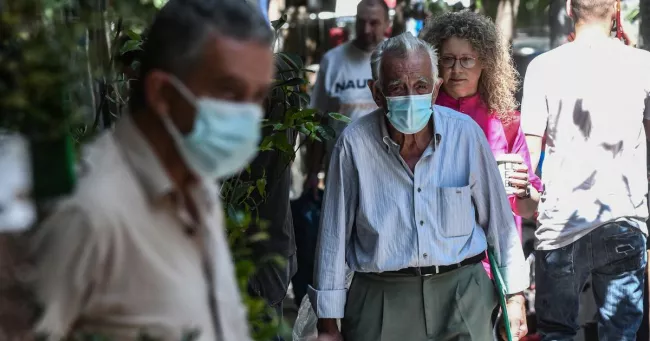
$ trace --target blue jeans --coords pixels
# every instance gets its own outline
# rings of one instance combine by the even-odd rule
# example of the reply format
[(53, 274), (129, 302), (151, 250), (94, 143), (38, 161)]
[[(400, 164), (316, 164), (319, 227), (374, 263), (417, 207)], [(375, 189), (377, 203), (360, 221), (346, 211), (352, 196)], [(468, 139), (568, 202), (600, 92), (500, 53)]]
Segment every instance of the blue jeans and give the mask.
[(624, 221), (603, 225), (571, 244), (556, 250), (536, 251), (536, 310), (538, 322), (537, 327), (543, 341), (557, 341), (572, 340), (580, 327), (577, 323), (579, 308), (579, 296), (589, 275), (592, 275), (593, 293), (598, 309), (597, 317), (599, 341), (636, 341), (636, 333), (643, 319), (643, 301), (646, 260), (646, 237), (637, 229)]

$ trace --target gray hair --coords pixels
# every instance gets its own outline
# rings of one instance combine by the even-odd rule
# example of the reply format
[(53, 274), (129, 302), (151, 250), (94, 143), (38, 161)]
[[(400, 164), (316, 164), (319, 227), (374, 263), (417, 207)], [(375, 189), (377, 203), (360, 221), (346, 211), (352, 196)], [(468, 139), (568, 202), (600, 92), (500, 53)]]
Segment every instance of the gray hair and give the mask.
[(371, 62), (372, 78), (379, 84), (381, 84), (381, 64), (382, 60), (385, 55), (394, 55), (405, 58), (416, 52), (426, 52), (430, 57), (432, 65), (432, 77), (435, 82), (438, 78), (438, 57), (434, 47), (422, 40), (413, 36), (410, 32), (406, 32), (395, 37), (390, 38), (381, 43), (373, 52), (371, 58)]
[[(162, 8), (156, 16), (153, 23), (143, 36), (144, 41), (139, 73), (141, 78), (154, 69), (166, 71), (182, 79), (195, 67), (202, 54), (203, 48), (210, 35), (215, 32), (226, 37), (244, 41), (254, 41), (271, 47), (274, 40), (274, 34), (269, 24), (264, 18), (260, 10), (247, 1), (241, 0), (169, 0)], [(138, 81), (131, 97), (131, 109), (144, 107), (144, 94), (142, 82)]]

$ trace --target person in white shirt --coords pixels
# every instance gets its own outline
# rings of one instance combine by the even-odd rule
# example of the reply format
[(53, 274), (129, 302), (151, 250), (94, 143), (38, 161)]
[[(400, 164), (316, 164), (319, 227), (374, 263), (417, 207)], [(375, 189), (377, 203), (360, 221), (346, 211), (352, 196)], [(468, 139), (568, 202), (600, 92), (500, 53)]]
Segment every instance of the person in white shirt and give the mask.
[[(370, 66), (370, 57), (372, 52), (385, 38), (385, 34), (390, 24), (388, 7), (384, 0), (363, 0), (358, 4), (355, 26), (356, 36), (354, 40), (339, 46), (331, 50), (324, 55), (321, 61), (316, 81), (311, 97), (311, 107), (319, 110), (323, 116), (323, 122), (333, 128), (337, 138), (345, 127), (346, 123), (328, 118), (328, 114), (332, 112), (341, 114), (353, 121), (371, 112), (377, 108), (367, 84), (372, 78)], [(318, 183), (318, 174), (322, 168), (324, 161), (326, 169), (335, 139), (324, 143), (315, 142), (310, 146), (307, 161), (307, 177), (304, 190), (315, 189)]]
[(36, 298), (43, 309), (35, 325), (35, 333), (49, 336), (49, 340), (72, 339), (80, 333), (91, 333), (114, 340), (139, 340), (142, 334), (163, 341), (179, 341), (188, 331), (197, 336), (196, 341), (250, 341), (246, 310), (241, 298), (227, 241), (218, 181), (233, 175), (246, 166), (257, 153), (262, 119), (262, 105), (273, 79), (272, 31), (259, 12), (249, 3), (239, 0), (170, 0), (158, 13), (146, 37), (140, 62), (140, 76), (130, 100), (130, 113), (121, 118), (114, 130), (101, 135), (87, 150), (86, 158), (89, 168), (70, 197), (63, 200), (30, 239), (30, 250), (35, 262), (33, 285)]
[(650, 53), (627, 46), (610, 36), (617, 0), (568, 0), (566, 9), (575, 22), (576, 36), (574, 41), (535, 58), (529, 66), (525, 78), (522, 105), (522, 128), (526, 136), (534, 169), (539, 159), (543, 135), (547, 135), (543, 174), (545, 188), (539, 208), (539, 226), (536, 232), (536, 311), (542, 340), (572, 340), (578, 331), (579, 297), (588, 276), (592, 277), (594, 295), (598, 308), (598, 332), (600, 340), (633, 341), (643, 316), (644, 273), (647, 261), (646, 246), (648, 209), (646, 199), (648, 190), (646, 172), (646, 140), (642, 121), (650, 119)]

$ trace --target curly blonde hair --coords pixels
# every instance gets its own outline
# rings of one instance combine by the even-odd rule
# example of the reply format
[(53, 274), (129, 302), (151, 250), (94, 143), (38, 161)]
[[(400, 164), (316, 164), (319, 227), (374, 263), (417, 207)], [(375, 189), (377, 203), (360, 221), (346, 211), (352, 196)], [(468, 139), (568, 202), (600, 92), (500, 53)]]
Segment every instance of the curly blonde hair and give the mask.
[(513, 111), (517, 109), (518, 104), (515, 98), (515, 93), (519, 85), (519, 75), (513, 64), (510, 52), (495, 25), (490, 19), (482, 15), (469, 11), (464, 11), (453, 13), (446, 13), (428, 20), (419, 37), (431, 44), (440, 52), (442, 45), (447, 39), (455, 37), (469, 41), (473, 48), (477, 52), (483, 68), (478, 87), (479, 95), (491, 112), (495, 115), (505, 124), (509, 123), (513, 117)]

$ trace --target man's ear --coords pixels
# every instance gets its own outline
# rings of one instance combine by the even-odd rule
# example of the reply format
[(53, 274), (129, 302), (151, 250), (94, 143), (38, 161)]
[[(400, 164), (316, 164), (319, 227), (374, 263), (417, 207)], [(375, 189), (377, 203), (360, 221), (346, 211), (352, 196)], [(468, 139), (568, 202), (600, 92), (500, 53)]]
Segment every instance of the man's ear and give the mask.
[(169, 115), (170, 108), (168, 106), (168, 102), (165, 97), (170, 95), (165, 87), (168, 78), (162, 71), (154, 70), (143, 76), (144, 88), (144, 93), (147, 106), (156, 114), (163, 116)]
[(443, 82), (443, 80), (442, 78), (438, 78), (434, 85), (432, 97), (432, 106), (436, 104), (435, 103), (439, 93), (439, 91)]
[(574, 18), (572, 16), (572, 0), (567, 0), (566, 3), (566, 10), (567, 14), (570, 18)]
[(368, 79), (367, 84), (372, 94), (373, 99), (377, 106), (381, 108), (385, 107), (384, 98), (384, 97), (380, 90), (378, 85), (379, 85), (378, 81), (373, 80), (369, 80)]

